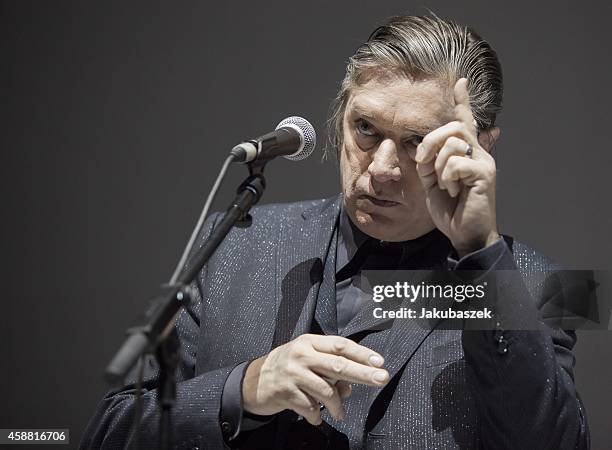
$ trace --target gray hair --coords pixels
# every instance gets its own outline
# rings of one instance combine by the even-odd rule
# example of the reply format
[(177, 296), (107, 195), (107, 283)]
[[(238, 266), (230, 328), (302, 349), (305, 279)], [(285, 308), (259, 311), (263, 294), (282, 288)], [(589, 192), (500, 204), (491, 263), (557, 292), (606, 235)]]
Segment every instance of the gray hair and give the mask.
[(345, 110), (352, 88), (366, 82), (378, 73), (389, 71), (402, 74), (412, 79), (438, 78), (449, 82), (451, 87), (460, 78), (467, 77), (471, 108), (479, 130), (483, 130), (494, 126), (496, 118), (502, 107), (503, 85), (502, 70), (496, 53), (487, 42), (483, 39), (471, 28), (433, 16), (405, 16), (392, 18), (384, 25), (377, 28), (349, 60), (344, 78), (337, 96), (332, 104), (328, 122), (330, 145), (338, 151), (342, 145), (343, 121)]

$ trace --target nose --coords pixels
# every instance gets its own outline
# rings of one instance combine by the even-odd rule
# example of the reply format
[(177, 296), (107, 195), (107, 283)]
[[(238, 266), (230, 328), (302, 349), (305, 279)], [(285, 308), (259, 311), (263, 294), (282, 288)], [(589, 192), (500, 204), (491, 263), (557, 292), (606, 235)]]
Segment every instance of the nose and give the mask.
[(380, 182), (397, 181), (401, 178), (401, 170), (399, 166), (399, 160), (397, 152), (397, 147), (392, 139), (385, 139), (379, 144), (378, 148), (374, 151), (371, 163), (368, 167), (368, 171), (371, 177)]

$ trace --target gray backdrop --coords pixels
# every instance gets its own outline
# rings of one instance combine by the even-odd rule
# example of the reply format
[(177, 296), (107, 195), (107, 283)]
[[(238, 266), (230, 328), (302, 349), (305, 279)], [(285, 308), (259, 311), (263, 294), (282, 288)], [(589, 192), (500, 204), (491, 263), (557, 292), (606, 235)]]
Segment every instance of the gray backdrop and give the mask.
[[(104, 366), (122, 340), (125, 328), (136, 323), (147, 299), (169, 276), (228, 148), (241, 140), (271, 130), (283, 117), (297, 113), (312, 121), (323, 143), (327, 107), (339, 84), (347, 58), (383, 18), (405, 12), (424, 13), (427, 6), (439, 15), (473, 25), (498, 50), (505, 73), (505, 107), (499, 122), (503, 132), (497, 148), (500, 228), (558, 260), (574, 267), (610, 268), (610, 169), (612, 160), (609, 135), (610, 3), (588, 4), (572, 3), (422, 1), (371, 2), (343, 1), (293, 2), (140, 2), (1, 2), (0, 107), (3, 194), (2, 247), (4, 293), (0, 315), (1, 409), (0, 427), (68, 427), (75, 444), (105, 387), (101, 377)], [(577, 348), (576, 382), (587, 406), (595, 449), (609, 447), (612, 364), (610, 357), (611, 332), (580, 332)], [(269, 186), (264, 202), (292, 201), (333, 195), (339, 190), (335, 161), (321, 162), (321, 144), (315, 155), (305, 162), (274, 161), (267, 169)], [(225, 183), (216, 206), (224, 208), (246, 169), (236, 166)]]

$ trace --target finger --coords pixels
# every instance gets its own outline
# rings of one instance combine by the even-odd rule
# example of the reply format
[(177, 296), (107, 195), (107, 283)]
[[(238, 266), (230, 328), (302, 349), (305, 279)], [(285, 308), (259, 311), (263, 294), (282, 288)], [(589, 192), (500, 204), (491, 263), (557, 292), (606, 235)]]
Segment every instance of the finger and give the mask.
[(488, 186), (490, 180), (492, 175), (491, 174), (494, 169), (489, 168), (483, 161), (475, 161), (469, 158), (457, 156), (451, 156), (448, 160), (441, 177), (444, 182), (456, 181), (468, 186), (477, 186), (477, 181), (488, 181), (482, 186)]
[(435, 165), (433, 161), (426, 163), (422, 163), (417, 164), (416, 169), (424, 189), (426, 193), (427, 192), (436, 187), (438, 183), (438, 179), (435, 170)]
[(340, 420), (344, 419), (345, 414), (340, 395), (336, 387), (329, 384), (320, 377), (311, 372), (307, 372), (297, 383), (298, 387), (319, 403), (324, 405), (335, 419)]
[(468, 87), (468, 80), (465, 78), (460, 78), (456, 83), (454, 87), (455, 113), (456, 120), (457, 120), (469, 126), (471, 131), (475, 133), (475, 123), (471, 108)]
[(389, 375), (386, 370), (364, 365), (339, 355), (332, 355), (325, 353), (320, 353), (316, 355), (307, 357), (305, 363), (311, 370), (322, 376), (329, 378), (374, 386), (380, 386), (387, 383)]
[(453, 198), (460, 189), (459, 183), (456, 181), (443, 179), (442, 174), (448, 160), (452, 156), (465, 156), (468, 145), (465, 141), (454, 136), (452, 136), (447, 139), (445, 144), (440, 150), (434, 162), (435, 171), (437, 176), (440, 189), (446, 189)]
[(289, 402), (288, 407), (307, 420), (311, 425), (320, 425), (322, 421), (318, 402), (307, 394), (296, 388), (294, 394)]
[(337, 381), (339, 382), (335, 385), (338, 391), (340, 396), (343, 400), (349, 398), (352, 393), (352, 388), (351, 384), (345, 381)]
[(335, 355), (340, 355), (346, 358), (361, 364), (369, 365), (373, 367), (381, 367), (384, 363), (384, 359), (381, 355), (366, 347), (358, 344), (352, 340), (337, 336), (307, 335), (311, 337), (310, 341), (314, 349), (318, 352)]
[(475, 148), (478, 146), (477, 137), (466, 124), (460, 121), (452, 121), (438, 128), (427, 134), (417, 148), (416, 161), (421, 164), (429, 162), (433, 160), (449, 138), (454, 136), (470, 144)]

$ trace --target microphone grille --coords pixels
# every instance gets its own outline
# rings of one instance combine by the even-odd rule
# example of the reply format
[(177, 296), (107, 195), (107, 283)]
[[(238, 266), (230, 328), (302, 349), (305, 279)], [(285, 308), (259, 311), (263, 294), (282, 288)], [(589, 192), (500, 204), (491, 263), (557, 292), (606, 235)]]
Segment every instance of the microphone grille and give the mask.
[(292, 116), (286, 118), (280, 122), (276, 128), (277, 129), (284, 127), (290, 127), (295, 129), (302, 135), (302, 144), (298, 150), (294, 154), (283, 156), (289, 160), (298, 161), (304, 159), (310, 156), (314, 150), (316, 145), (316, 133), (313, 126), (304, 118), (297, 116)]

